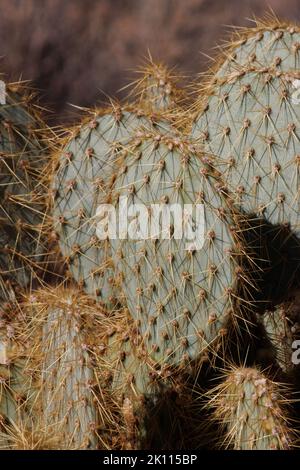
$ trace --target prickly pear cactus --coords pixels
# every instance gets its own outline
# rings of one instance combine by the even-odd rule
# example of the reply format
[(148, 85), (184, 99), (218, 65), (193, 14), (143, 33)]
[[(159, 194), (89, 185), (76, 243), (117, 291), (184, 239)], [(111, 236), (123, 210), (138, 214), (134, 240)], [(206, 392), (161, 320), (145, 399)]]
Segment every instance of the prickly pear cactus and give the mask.
[(32, 352), (31, 360), (40, 376), (40, 384), (35, 413), (43, 420), (45, 432), (54, 433), (60, 436), (60, 449), (95, 449), (100, 445), (98, 441), (97, 429), (101, 422), (101, 404), (97, 396), (97, 381), (93, 359), (93, 347), (96, 343), (98, 323), (105, 317), (102, 311), (96, 308), (93, 302), (81, 295), (75, 290), (65, 290), (61, 288), (54, 290), (38, 291), (30, 296), (27, 311), (31, 312), (29, 325), (34, 331), (31, 348)]
[(106, 196), (119, 156), (120, 151), (130, 138), (141, 127), (146, 125), (147, 120), (135, 112), (123, 111), (118, 107), (106, 113), (95, 114), (86, 122), (71, 132), (63, 142), (62, 148), (59, 152), (59, 168), (55, 172), (53, 184), (54, 194), (54, 227), (59, 237), (60, 248), (67, 261), (73, 277), (83, 287), (84, 291), (113, 306), (118, 293), (115, 289), (115, 281), (110, 254), (110, 248), (106, 240), (99, 240), (96, 235), (97, 223), (97, 208)]
[(124, 391), (123, 387), (134, 386), (134, 395), (146, 395), (151, 390), (151, 370), (147, 363), (147, 358), (143, 356), (143, 352), (142, 347), (139, 351), (138, 341), (140, 341), (139, 334), (136, 328), (133, 327), (132, 323), (127, 320), (123, 313), (120, 319), (119, 317), (116, 329), (112, 334), (114, 328), (107, 333), (106, 344), (102, 347), (106, 350), (102, 360), (107, 361), (107, 378), (111, 383), (111, 388), (116, 394), (123, 395)]
[(291, 449), (293, 440), (293, 433), (289, 427), (287, 411), (287, 390), (281, 385), (269, 379), (259, 369), (238, 367), (227, 372), (224, 376), (224, 381), (208, 394), (211, 396), (211, 406), (214, 410), (215, 418), (225, 427), (225, 443), (227, 447), (236, 450), (274, 450)]
[[(18, 83), (6, 85), (5, 99), (0, 102), (0, 196), (1, 200), (0, 211), (1, 224), (0, 235), (1, 248), (0, 255), (1, 285), (7, 279), (25, 288), (34, 277), (34, 273), (38, 260), (38, 254), (43, 251), (41, 246), (40, 227), (43, 217), (42, 189), (38, 184), (41, 168), (48, 162), (44, 144), (40, 137), (40, 133), (45, 127), (32, 102), (32, 98), (27, 89)], [(1, 297), (5, 298), (5, 286), (1, 290)]]
[[(207, 393), (211, 400), (203, 415), (194, 417), (195, 398), (218, 369), (212, 368), (233, 359), (257, 360), (271, 344), (272, 370), (289, 380), (295, 371), (290, 362), (299, 330), (298, 292), (259, 318), (257, 326), (257, 311), (263, 311), (259, 282), (265, 279), (261, 264), (260, 241), (244, 213), (266, 218), (270, 224), (289, 226), (299, 237), (298, 171), (300, 167), (298, 93), (299, 31), (297, 27), (260, 23), (254, 31), (248, 31), (227, 48), (225, 61), (201, 97), (201, 110), (198, 106), (191, 139), (184, 129), (188, 115), (181, 106), (186, 100), (176, 87), (176, 77), (163, 66), (150, 61), (133, 91), (136, 103), (123, 109), (112, 104), (109, 109), (91, 112), (83, 122), (60, 138), (51, 166), (50, 189), (54, 230), (51, 241), (57, 241), (70, 270), (67, 276), (68, 287), (51, 287), (45, 282), (43, 289), (32, 291), (16, 309), (15, 283), (28, 287), (40, 254), (40, 224), (45, 218), (42, 190), (50, 175), (46, 172), (41, 177), (44, 161), (43, 146), (35, 129), (43, 126), (20, 88), (7, 87), (6, 104), (0, 104), (0, 178), (1, 214), (0, 287), (7, 302), (0, 307), (0, 449), (143, 449), (158, 441), (163, 448), (172, 440), (164, 439), (165, 429), (177, 429), (175, 441), (188, 442), (190, 435), (199, 447), (206, 445), (192, 434), (199, 429), (204, 415), (211, 416), (210, 409), (223, 430), (222, 442), (232, 449), (291, 449), (296, 434), (290, 429), (288, 388), (273, 381), (256, 368), (236, 367), (226, 370), (222, 383)], [(101, 238), (111, 220), (99, 212), (100, 204), (109, 204), (117, 215), (116, 236), (109, 232)], [(265, 337), (255, 338), (260, 350), (249, 353), (252, 331), (265, 333)], [(21, 325), (16, 336), (14, 330), (14, 313)], [(77, 281), (77, 289), (69, 280), (70, 275)], [(206, 429), (216, 427), (213, 419)]]
[[(203, 165), (193, 149), (180, 135), (176, 138), (171, 134), (163, 134), (158, 131), (153, 133), (148, 132), (132, 143), (132, 147), (125, 152), (115, 184), (112, 199), (115, 204), (117, 217), (130, 214), (127, 234), (119, 234), (119, 238), (110, 240), (117, 271), (121, 279), (129, 310), (141, 332), (145, 346), (151, 357), (161, 365), (172, 364), (182, 364), (199, 358), (204, 351), (211, 349), (215, 340), (226, 335), (228, 321), (233, 318), (243, 302), (239, 302), (251, 289), (244, 267), (239, 264), (240, 247), (238, 237), (230, 217), (224, 208), (224, 199), (222, 183), (216, 180)], [(163, 211), (161, 219), (155, 219), (154, 209), (150, 204), (160, 204), (159, 209)], [(135, 203), (144, 205), (141, 215), (130, 213)], [(187, 235), (187, 225), (198, 230), (192, 235)], [(188, 217), (185, 204), (189, 204), (193, 213)], [(174, 231), (180, 221), (182, 234)], [(243, 294), (237, 294), (242, 285)]]

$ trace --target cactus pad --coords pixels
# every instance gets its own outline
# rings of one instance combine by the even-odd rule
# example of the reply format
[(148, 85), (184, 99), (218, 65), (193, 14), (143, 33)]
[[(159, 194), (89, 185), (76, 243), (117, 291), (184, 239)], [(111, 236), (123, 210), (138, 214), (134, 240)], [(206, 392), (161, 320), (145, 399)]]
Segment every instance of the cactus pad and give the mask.
[(273, 225), (288, 225), (296, 235), (300, 236), (300, 213), (298, 183), (299, 179), (299, 161), (300, 147), (299, 143), (300, 109), (293, 101), (293, 79), (289, 76), (268, 71), (251, 71), (247, 73), (241, 73), (230, 80), (224, 80), (212, 88), (212, 94), (208, 101), (208, 105), (204, 112), (194, 121), (193, 137), (205, 143), (205, 149), (214, 156), (213, 165), (221, 172), (225, 183), (235, 198), (236, 207), (248, 214), (263, 217)]
[(37, 400), (35, 404), (35, 413), (43, 420), (45, 431), (51, 433), (54, 429), (56, 434), (60, 436), (60, 449), (90, 449), (99, 447), (97, 431), (101, 417), (99, 401), (96, 394), (97, 386), (97, 380), (93, 363), (93, 356), (92, 349), (97, 336), (97, 325), (104, 317), (104, 313), (90, 301), (76, 291), (60, 289), (38, 291), (30, 296), (27, 308), (27, 317), (30, 318), (29, 327), (35, 332), (31, 347), (31, 368), (34, 363), (41, 382)]
[[(194, 211), (191, 221), (195, 224), (195, 212), (196, 204), (202, 205), (203, 215), (201, 221), (204, 225), (203, 245), (200, 250), (195, 249), (195, 244), (184, 239), (175, 239), (172, 232), (174, 228), (176, 214), (172, 211), (166, 227), (160, 225), (158, 233), (139, 235), (134, 239), (130, 238), (111, 240), (114, 260), (121, 279), (130, 313), (136, 321), (142, 335), (145, 346), (151, 357), (160, 364), (182, 364), (190, 360), (196, 359), (211, 346), (214, 341), (226, 333), (226, 325), (229, 318), (234, 317), (235, 308), (241, 304), (238, 292), (241, 282), (244, 286), (243, 295), (249, 290), (247, 275), (239, 264), (240, 246), (232, 221), (224, 208), (223, 185), (211, 176), (192, 147), (181, 138), (158, 132), (149, 132), (132, 143), (132, 148), (126, 152), (114, 185), (114, 194), (112, 200), (115, 201), (117, 214), (124, 212), (120, 207), (121, 197), (128, 196), (128, 207), (133, 203), (143, 204), (149, 210), (151, 204), (160, 204), (166, 209), (176, 202), (182, 211), (185, 204), (191, 204)], [(162, 239), (167, 232), (171, 234), (169, 239)]]
[(98, 363), (100, 383), (103, 389), (109, 389), (111, 393), (105, 406), (106, 410), (112, 408), (111, 402), (115, 403), (115, 423), (119, 423), (115, 428), (115, 434), (118, 438), (120, 448), (129, 449), (141, 448), (142, 444), (147, 438), (148, 430), (145, 424), (147, 413), (147, 402), (153, 402), (159, 391), (159, 387), (153, 377), (157, 375), (147, 360), (147, 356), (143, 350), (138, 332), (133, 322), (125, 311), (121, 311), (109, 320), (108, 327), (102, 329), (102, 340), (100, 346), (103, 350), (103, 354), (99, 358)]
[(54, 211), (55, 229), (59, 236), (61, 250), (69, 265), (72, 275), (82, 286), (86, 292), (105, 302), (113, 302), (117, 295), (114, 286), (115, 281), (110, 259), (109, 244), (104, 240), (100, 242), (96, 235), (96, 213), (98, 206), (106, 196), (109, 183), (114, 173), (120, 150), (137, 130), (145, 125), (146, 119), (130, 112), (124, 112), (117, 108), (110, 113), (97, 115), (71, 133), (67, 138), (59, 155), (59, 167), (55, 175), (53, 184), (54, 192)]

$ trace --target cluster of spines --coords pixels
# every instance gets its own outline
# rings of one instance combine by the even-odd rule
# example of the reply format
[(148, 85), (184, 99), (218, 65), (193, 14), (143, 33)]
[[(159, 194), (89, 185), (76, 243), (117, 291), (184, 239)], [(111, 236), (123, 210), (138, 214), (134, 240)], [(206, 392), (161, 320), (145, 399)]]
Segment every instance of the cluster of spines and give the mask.
[(149, 115), (161, 117), (162, 113), (167, 113), (169, 117), (172, 116), (182, 120), (182, 113), (184, 113), (184, 106), (187, 100), (186, 96), (182, 89), (177, 85), (180, 79), (176, 73), (166, 68), (163, 64), (153, 62), (151, 55), (143, 68), (142, 66), (138, 72), (141, 77), (134, 82), (129, 86), (132, 88), (131, 93), (138, 102), (142, 109)]

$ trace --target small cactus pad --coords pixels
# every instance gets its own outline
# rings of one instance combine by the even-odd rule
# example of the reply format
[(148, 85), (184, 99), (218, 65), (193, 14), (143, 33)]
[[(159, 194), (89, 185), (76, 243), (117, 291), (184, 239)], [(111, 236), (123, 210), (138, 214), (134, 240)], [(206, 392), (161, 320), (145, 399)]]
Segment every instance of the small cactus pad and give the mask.
[(54, 177), (53, 185), (54, 193), (54, 221), (55, 229), (58, 234), (62, 253), (68, 262), (72, 275), (87, 293), (96, 297), (104, 302), (113, 303), (117, 294), (114, 288), (114, 274), (111, 267), (109, 246), (105, 240), (99, 241), (96, 235), (96, 218), (97, 208), (106, 196), (109, 183), (114, 174), (120, 151), (123, 147), (139, 128), (145, 126), (146, 119), (134, 113), (121, 111), (119, 107), (105, 114), (95, 115), (69, 135), (63, 144), (62, 149), (59, 153), (59, 167)]
[[(239, 301), (238, 291), (240, 280), (244, 286), (244, 296), (249, 288), (247, 275), (236, 261), (240, 253), (237, 234), (225, 209), (222, 183), (209, 174), (192, 147), (181, 138), (157, 132), (149, 132), (132, 143), (132, 147), (125, 152), (115, 184), (112, 199), (115, 204), (117, 217), (131, 210), (132, 204), (142, 204), (147, 222), (145, 234), (136, 213), (135, 219), (130, 216), (129, 235), (125, 234), (111, 240), (114, 261), (123, 286), (129, 310), (140, 329), (146, 349), (159, 364), (179, 364), (199, 357), (201, 353), (209, 348), (214, 340), (226, 333), (227, 320), (233, 317)], [(157, 228), (152, 224), (154, 219), (152, 204), (157, 204), (164, 212)], [(197, 222), (197, 239), (188, 239), (186, 228)], [(175, 222), (180, 221), (182, 216), (183, 237), (174, 234)], [(188, 218), (184, 204), (189, 204), (194, 213)], [(170, 220), (165, 214), (172, 204), (176, 204), (170, 212)], [(127, 208), (121, 202), (123, 197), (127, 199)], [(195, 214), (198, 205), (198, 221)], [(198, 238), (199, 249), (195, 246)], [(203, 235), (201, 228), (204, 224)]]
[(98, 324), (104, 317), (104, 313), (88, 299), (76, 291), (60, 289), (38, 291), (30, 296), (27, 307), (27, 317), (30, 318), (29, 327), (34, 333), (33, 343), (31, 347), (32, 355), (30, 364), (36, 364), (35, 368), (40, 376), (41, 383), (36, 404), (36, 414), (42, 417), (46, 432), (55, 430), (56, 434), (60, 436), (60, 449), (93, 449), (98, 447), (97, 428), (100, 418), (100, 409), (99, 402), (96, 396), (97, 382), (93, 365), (92, 348), (96, 341)]
[(196, 118), (192, 134), (194, 138), (205, 145), (205, 149), (213, 155), (213, 165), (220, 172), (225, 183), (235, 199), (236, 207), (248, 214), (264, 217), (271, 224), (289, 226), (296, 236), (300, 236), (299, 170), (300, 166), (300, 104), (295, 104), (294, 97), (293, 78), (289, 75), (279, 74), (269, 71), (252, 71), (248, 73), (241, 73), (230, 80), (225, 80), (214, 86), (206, 108), (203, 113)]
[(181, 105), (184, 100), (184, 91), (177, 86), (179, 79), (175, 74), (164, 65), (160, 63), (154, 63), (151, 58), (138, 72), (142, 77), (134, 83), (134, 92), (140, 103), (140, 106), (148, 112), (146, 113), (162, 113), (167, 112), (169, 113), (175, 110)]
[(40, 246), (39, 225), (42, 220), (42, 211), (41, 190), (38, 186), (38, 178), (42, 168), (47, 161), (45, 149), (39, 136), (44, 126), (32, 103), (32, 98), (21, 84), (6, 85), (5, 101), (0, 101), (0, 196), (1, 200), (0, 211), (1, 226), (0, 231), (0, 268), (2, 278), (18, 283), (23, 287), (27, 286), (32, 277), (33, 268), (38, 260), (38, 254), (41, 250)]
[(232, 369), (225, 374), (223, 382), (208, 393), (211, 398), (210, 406), (214, 409), (215, 417), (225, 429), (225, 443), (227, 447), (236, 450), (275, 450), (290, 449), (293, 441), (292, 432), (289, 428), (287, 413), (287, 390), (281, 385), (272, 381), (257, 369), (240, 367)]

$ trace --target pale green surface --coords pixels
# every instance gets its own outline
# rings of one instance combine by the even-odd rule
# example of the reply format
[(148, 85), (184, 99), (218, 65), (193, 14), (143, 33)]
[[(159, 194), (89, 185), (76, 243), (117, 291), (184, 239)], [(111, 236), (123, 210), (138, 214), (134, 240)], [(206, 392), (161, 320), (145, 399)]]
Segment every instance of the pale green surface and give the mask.
[[(197, 359), (218, 335), (219, 331), (226, 323), (226, 312), (232, 306), (230, 300), (226, 295), (226, 288), (235, 288), (235, 266), (226, 250), (233, 246), (233, 240), (226, 220), (221, 220), (217, 210), (225, 206), (222, 197), (211, 187), (215, 182), (204, 177), (198, 172), (204, 168), (196, 155), (191, 154), (189, 163), (185, 166), (181, 163), (183, 155), (177, 148), (170, 150), (162, 141), (155, 150), (153, 138), (144, 140), (133, 155), (129, 154), (125, 161), (127, 168), (127, 173), (118, 175), (115, 185), (116, 192), (129, 196), (129, 202), (142, 203), (148, 206), (152, 203), (160, 203), (162, 196), (168, 196), (169, 204), (176, 202), (180, 204), (197, 202), (197, 193), (203, 190), (205, 197), (204, 211), (205, 225), (205, 242), (203, 248), (190, 255), (186, 247), (186, 240), (160, 240), (156, 243), (152, 240), (111, 240), (114, 259), (118, 259), (119, 249), (124, 253), (116, 268), (124, 274), (123, 287), (130, 312), (135, 320), (140, 320), (140, 329), (145, 339), (145, 344), (152, 357), (161, 364), (166, 363), (179, 364), (187, 353), (190, 359)], [(212, 229), (215, 233), (215, 239), (210, 246), (206, 235)], [(201, 301), (199, 294), (200, 289), (206, 290), (206, 299)], [(218, 269), (216, 275), (212, 275), (210, 268), (214, 264)], [(134, 184), (136, 193), (129, 195), (128, 188)], [(190, 273), (190, 281), (184, 280), (182, 276), (184, 272)], [(157, 163), (164, 160), (164, 169), (158, 170)], [(182, 188), (176, 189), (175, 182), (182, 179)], [(145, 183), (144, 176), (149, 176), (149, 182)], [(158, 274), (157, 268), (162, 269), (162, 276)], [(172, 262), (168, 258), (169, 253), (173, 255)], [(174, 326), (173, 321), (178, 322), (178, 328)], [(161, 336), (165, 333), (169, 336), (165, 339)], [(215, 315), (215, 321), (208, 320)], [(152, 351), (156, 344), (158, 351)], [(189, 310), (189, 315), (185, 315), (185, 310)], [(202, 339), (197, 333), (204, 334)], [(173, 287), (177, 292), (172, 294)], [(135, 159), (137, 153), (141, 156)]]
[[(209, 137), (204, 143), (206, 151), (214, 155), (213, 164), (222, 174), (222, 178), (235, 199), (236, 207), (246, 212), (261, 215), (262, 211), (265, 218), (274, 225), (289, 222), (296, 235), (300, 236), (299, 173), (299, 164), (295, 157), (300, 154), (300, 104), (293, 104), (292, 95), (295, 90), (290, 82), (283, 77), (273, 77), (270, 82), (266, 83), (267, 74), (252, 72), (236, 79), (232, 82), (215, 87), (214, 95), (208, 99), (209, 108), (195, 120), (192, 137), (200, 142), (204, 132), (208, 131)], [(243, 93), (243, 87), (250, 85), (251, 89), (247, 93)], [(250, 122), (249, 128), (244, 127), (246, 120)], [(230, 166), (229, 159), (234, 159), (234, 164)], [(270, 114), (266, 115), (266, 108), (270, 108)], [(274, 140), (273, 144), (269, 144), (270, 138)], [(287, 98), (282, 96), (287, 90)], [(292, 125), (296, 126), (294, 130), (290, 131)], [(253, 148), (253, 155), (248, 154)], [(225, 131), (228, 127), (229, 133)], [(260, 178), (258, 183), (256, 177)], [(238, 192), (242, 189), (243, 193)]]

